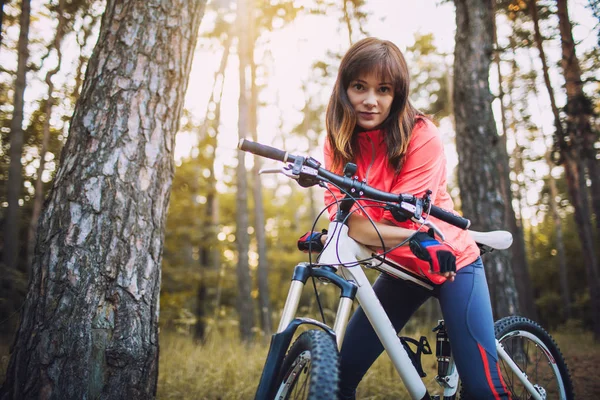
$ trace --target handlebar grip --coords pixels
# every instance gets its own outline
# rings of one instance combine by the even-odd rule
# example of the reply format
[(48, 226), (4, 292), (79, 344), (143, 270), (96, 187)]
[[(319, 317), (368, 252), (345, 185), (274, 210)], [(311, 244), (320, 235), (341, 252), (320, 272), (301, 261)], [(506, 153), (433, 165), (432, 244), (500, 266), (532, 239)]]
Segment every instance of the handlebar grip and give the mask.
[(265, 145), (242, 138), (239, 142), (238, 147), (240, 150), (249, 152), (254, 154), (260, 156), (278, 161), (287, 162), (289, 158), (288, 153), (282, 150), (269, 146)]
[(471, 224), (470, 220), (460, 216), (454, 214), (436, 206), (432, 205), (429, 214), (434, 217), (465, 230), (469, 228)]

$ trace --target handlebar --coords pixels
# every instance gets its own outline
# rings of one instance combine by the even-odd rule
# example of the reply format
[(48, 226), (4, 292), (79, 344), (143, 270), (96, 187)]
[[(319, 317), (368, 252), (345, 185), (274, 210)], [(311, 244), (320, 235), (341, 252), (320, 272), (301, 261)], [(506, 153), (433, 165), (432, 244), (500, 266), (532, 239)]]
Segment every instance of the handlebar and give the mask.
[[(398, 203), (405, 202), (415, 204), (417, 200), (415, 196), (407, 194), (395, 194), (379, 190), (370, 186), (365, 183), (349, 177), (336, 174), (322, 167), (316, 160), (293, 155), (285, 151), (266, 145), (244, 139), (240, 139), (238, 146), (240, 150), (249, 152), (259, 156), (278, 161), (296, 163), (298, 159), (306, 166), (315, 169), (318, 177), (322, 180), (326, 180), (343, 189), (350, 193), (354, 188), (354, 192), (359, 193), (361, 197), (365, 197), (384, 202)], [(469, 228), (472, 221), (431, 204), (429, 211), (429, 215), (465, 230)]]

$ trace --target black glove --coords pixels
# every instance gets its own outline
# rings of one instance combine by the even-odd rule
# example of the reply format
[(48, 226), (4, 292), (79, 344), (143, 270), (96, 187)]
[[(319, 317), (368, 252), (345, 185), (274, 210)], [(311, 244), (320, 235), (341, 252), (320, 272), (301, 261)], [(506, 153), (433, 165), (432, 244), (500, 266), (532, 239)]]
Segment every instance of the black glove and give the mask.
[(418, 232), (409, 239), (409, 246), (413, 254), (421, 260), (429, 262), (430, 266), (430, 272), (437, 273), (456, 272), (456, 259), (450, 247), (440, 242), (429, 234), (424, 232)]
[(305, 252), (321, 252), (324, 248), (324, 247), (321, 241), (321, 237), (329, 232), (325, 228), (320, 232), (309, 231), (301, 237), (299, 239), (297, 243), (298, 249)]

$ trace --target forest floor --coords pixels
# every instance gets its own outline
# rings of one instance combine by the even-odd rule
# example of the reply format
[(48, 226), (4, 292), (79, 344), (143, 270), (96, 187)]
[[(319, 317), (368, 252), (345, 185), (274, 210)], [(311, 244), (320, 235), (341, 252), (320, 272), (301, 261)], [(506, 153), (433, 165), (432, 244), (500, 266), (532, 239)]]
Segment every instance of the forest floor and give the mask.
[[(161, 343), (158, 391), (158, 399), (252, 399), (259, 379), (268, 348), (266, 343), (245, 346), (230, 338), (210, 339), (202, 345), (187, 336), (166, 332), (161, 335)], [(552, 334), (565, 358), (572, 376), (577, 399), (600, 399), (600, 378), (598, 374), (600, 362), (600, 344), (594, 343), (590, 333), (561, 332)], [(384, 356), (379, 359), (365, 377), (359, 388), (358, 398), (369, 399), (407, 398), (407, 394), (399, 380), (388, 358)], [(0, 337), (0, 382), (3, 382), (9, 358), (9, 348), (12, 338)], [(434, 394), (439, 391), (433, 379), (436, 364), (434, 356), (425, 356), (423, 364), (428, 376), (423, 380)], [(421, 332), (413, 332), (411, 336), (418, 336)]]
[(600, 344), (594, 343), (591, 333), (581, 334), (557, 333), (552, 335), (562, 352), (572, 377), (576, 399), (600, 399)]

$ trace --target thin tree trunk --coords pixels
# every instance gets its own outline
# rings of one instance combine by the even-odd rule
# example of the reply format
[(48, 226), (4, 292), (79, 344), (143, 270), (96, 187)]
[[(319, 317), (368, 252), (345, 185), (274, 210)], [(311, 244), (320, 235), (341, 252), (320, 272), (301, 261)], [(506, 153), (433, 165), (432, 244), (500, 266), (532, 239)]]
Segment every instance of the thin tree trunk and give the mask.
[(561, 64), (564, 72), (567, 103), (565, 108), (567, 117), (567, 134), (581, 144), (581, 156), (585, 161), (591, 183), (592, 209), (596, 216), (596, 225), (597, 234), (596, 248), (600, 239), (600, 172), (598, 168), (597, 151), (595, 147), (597, 140), (597, 133), (592, 129), (593, 104), (583, 91), (583, 83), (579, 61), (577, 57), (572, 32), (572, 26), (568, 13), (567, 0), (557, 0), (557, 11), (561, 36), (562, 57)]
[(556, 136), (560, 142), (558, 145), (562, 147), (564, 140), (564, 136), (565, 136), (561, 121), (559, 112), (552, 87), (549, 74), (549, 69), (547, 64), (543, 42), (539, 26), (539, 20), (537, 10), (536, 0), (529, 0), (529, 4), (528, 4), (534, 25), (534, 40), (538, 49), (541, 63), (542, 63), (542, 71), (545, 84), (548, 92), (551, 105), (551, 109), (554, 117), (554, 123), (556, 131)]
[[(238, 150), (236, 209), (236, 240), (238, 253), (237, 270), (238, 291), (237, 302), (237, 307), (240, 320), (240, 335), (243, 342), (252, 339), (252, 330), (254, 326), (254, 308), (251, 293), (252, 281), (249, 269), (249, 245), (248, 228), (249, 224), (247, 198), (247, 171), (245, 165), (245, 152)], [(248, 11), (247, 0), (238, 0), (237, 20), (238, 30), (239, 82), (240, 91), (238, 105), (239, 109), (238, 130), (240, 139), (248, 137), (249, 121), (249, 111), (248, 92), (246, 78), (246, 71), (250, 64), (248, 25)]]
[(347, 4), (349, 0), (342, 0), (343, 10), (343, 17), (346, 24), (347, 29), (348, 33), (348, 37), (350, 45), (354, 44), (353, 43), (353, 38), (352, 40), (353, 32), (351, 20), (348, 9), (348, 5)]
[(65, 31), (65, 27), (67, 20), (64, 13), (65, 0), (59, 0), (58, 9), (58, 24), (52, 46), (57, 51), (57, 64), (55, 68), (47, 72), (45, 79), (47, 86), (47, 100), (45, 104), (44, 114), (43, 135), (42, 144), (40, 152), (40, 164), (37, 171), (37, 175), (35, 183), (35, 190), (32, 214), (28, 231), (27, 254), (27, 267), (31, 267), (33, 259), (35, 240), (35, 236), (37, 229), (38, 221), (42, 208), (44, 197), (42, 176), (45, 169), (45, 157), (48, 150), (48, 146), (50, 137), (50, 124), (54, 102), (53, 94), (54, 86), (52, 79), (60, 70), (62, 62), (62, 55), (61, 46)]
[[(92, 36), (94, 32), (94, 28), (97, 22), (98, 17), (87, 13), (83, 17), (83, 21), (81, 30), (84, 32), (80, 42), (78, 38), (78, 42), (80, 49), (80, 53), (76, 70), (74, 75), (75, 84), (71, 96), (73, 99), (77, 99), (82, 85), (83, 84), (84, 72), (89, 60), (83, 53), (84, 50), (89, 40)], [(85, 23), (88, 16), (90, 17), (89, 23)]]
[(0, 391), (0, 399), (72, 399), (125, 398), (146, 399), (156, 397), (158, 369), (158, 305), (164, 232), (174, 167), (174, 146), (197, 37), (205, 1), (163, 0), (160, 7), (146, 1), (108, 0), (98, 40), (86, 72), (86, 78), (71, 123), (67, 142), (63, 150), (59, 169), (40, 219), (31, 280), (4, 385)]
[[(266, 337), (270, 337), (272, 332), (270, 296), (268, 281), (268, 265), (266, 239), (265, 224), (265, 214), (264, 209), (261, 177), (259, 173), (262, 163), (259, 157), (254, 157), (253, 175), (254, 218), (254, 228), (257, 242), (258, 262), (258, 285), (259, 301), (261, 320), (261, 327)], [(252, 20), (252, 37), (251, 46), (249, 50), (250, 56), (251, 81), (250, 112), (250, 130), (254, 141), (258, 140), (257, 132), (258, 124), (258, 89), (256, 85), (256, 66), (253, 55), (256, 36), (255, 20)], [(252, 15), (252, 11), (248, 14)]]
[[(556, 142), (560, 157), (559, 162), (563, 164), (571, 203), (574, 208), (574, 215), (580, 241), (582, 248), (590, 294), (594, 334), (595, 340), (600, 340), (600, 288), (598, 280), (597, 259), (594, 247), (591, 220), (587, 202), (587, 189), (585, 183), (585, 161), (581, 157), (582, 138), (575, 135), (573, 123), (569, 123), (567, 134), (563, 129), (554, 96), (554, 92), (550, 80), (540, 31), (536, 0), (530, 0), (529, 4), (531, 16), (534, 23), (534, 35), (542, 63), (544, 78), (555, 120), (556, 134)], [(569, 90), (566, 97), (569, 103)], [(570, 78), (566, 76), (567, 84)], [(570, 140), (566, 140), (568, 134)]]
[(3, 36), (3, 32), (2, 30), (4, 18), (4, 6), (6, 2), (5, 0), (0, 0), (0, 47), (1, 47)]
[[(459, 157), (458, 174), (463, 214), (473, 220), (473, 228), (477, 230), (491, 230), (503, 227), (510, 216), (507, 212), (510, 195), (508, 175), (508, 160), (503, 142), (497, 133), (491, 105), (492, 101), (488, 81), (493, 47), (493, 20), (492, 3), (473, 0), (455, 0), (457, 24), (454, 69), (454, 94), (453, 101), (456, 120), (456, 145)], [(496, 318), (513, 314), (519, 310), (518, 296), (511, 266), (511, 254), (506, 251), (495, 251), (485, 258), (486, 270), (491, 275), (489, 280), (493, 308)]]
[[(510, 176), (508, 169), (508, 161), (507, 138), (508, 134), (506, 112), (507, 112), (504, 101), (503, 77), (501, 72), (500, 57), (500, 52), (498, 45), (496, 32), (495, 17), (494, 18), (494, 25), (495, 61), (497, 66), (497, 70), (499, 86), (499, 98), (501, 105), (501, 117), (503, 133), (503, 150), (506, 154), (501, 157), (506, 160), (505, 168), (500, 178), (503, 182), (502, 186), (505, 202), (506, 224), (509, 228), (513, 236), (514, 240), (511, 249), (512, 258), (511, 260), (515, 283), (518, 292), (519, 308), (522, 315), (536, 320), (535, 304), (533, 297), (531, 280), (529, 275), (524, 236), (522, 226), (517, 219), (512, 203), (513, 193), (512, 195)], [(521, 155), (517, 144), (515, 155), (517, 164), (522, 164)], [(512, 99), (512, 85), (509, 84), (509, 99)], [(517, 190), (517, 197), (521, 205), (521, 199)], [(516, 130), (513, 129), (517, 143)], [(513, 62), (513, 75), (515, 66)], [(514, 108), (511, 102), (511, 109)], [(520, 171), (516, 171), (518, 176)]]
[[(206, 187), (207, 187), (205, 215), (206, 226), (203, 243), (200, 252), (200, 268), (210, 268), (219, 272), (220, 260), (220, 254), (218, 246), (214, 244), (214, 239), (217, 235), (217, 229), (219, 221), (218, 214), (218, 201), (216, 187), (215, 167), (217, 140), (219, 130), (221, 113), (221, 101), (223, 92), (225, 71), (229, 57), (232, 37), (229, 33), (223, 46), (223, 52), (218, 70), (215, 74), (214, 81), (206, 111), (203, 125), (198, 135), (199, 142), (203, 140), (205, 145), (211, 148), (211, 154), (208, 160), (209, 170)], [(199, 302), (206, 294), (206, 285), (202, 279), (198, 291), (198, 312), (204, 315), (205, 305)], [(196, 338), (203, 340), (205, 331), (204, 323), (197, 314), (198, 322), (196, 326)], [(214, 106), (214, 118), (209, 118), (209, 114)], [(215, 92), (219, 83), (219, 91), (215, 97)], [(203, 279), (206, 274), (201, 274)]]
[(19, 202), (22, 192), (23, 185), (21, 160), (23, 149), (24, 138), (23, 129), (24, 95), (26, 84), (27, 63), (29, 55), (28, 45), (29, 41), (30, 11), (30, 0), (23, 0), (21, 4), (20, 31), (18, 42), (18, 59), (14, 95), (13, 111), (10, 129), (10, 161), (7, 185), (7, 196), (8, 204), (4, 224), (5, 228), (4, 235), (3, 262), (10, 269), (16, 269), (19, 263), (20, 235), (20, 207)]
[[(549, 173), (548, 178), (550, 193), (549, 203), (554, 223), (554, 227), (556, 234), (556, 242), (558, 265), (560, 283), (561, 297), (564, 309), (563, 316), (565, 320), (571, 319), (572, 315), (571, 311), (569, 281), (568, 277), (566, 255), (563, 234), (563, 227), (562, 220), (558, 211), (556, 200), (558, 193), (555, 180), (551, 173)], [(551, 159), (550, 152), (546, 156), (547, 162), (551, 169), (553, 164)]]
[[(589, 7), (592, 11), (594, 16), (598, 19), (598, 23), (600, 24), (600, 0), (589, 0)], [(598, 40), (597, 42), (599, 48), (600, 46), (600, 30), (598, 30), (597, 33)]]
[[(558, 211), (558, 205), (556, 201), (558, 193), (555, 180), (550, 171), (548, 178), (551, 193), (549, 203), (555, 226), (556, 234), (556, 240), (555, 244), (557, 249), (559, 277), (560, 281), (561, 299), (563, 303), (563, 316), (566, 320), (572, 317), (571, 298), (570, 294), (567, 264), (563, 232), (563, 222)], [(551, 172), (554, 162), (552, 155), (552, 150), (548, 150), (545, 158)], [(535, 96), (536, 100), (540, 97), (537, 89), (536, 78), (534, 74), (532, 85), (532, 89)], [(535, 242), (535, 236), (531, 228), (532, 234), (530, 238), (532, 246)], [(541, 106), (537, 100), (539, 114), (541, 114)], [(539, 45), (543, 55), (543, 48), (540, 41)], [(547, 136), (542, 132), (543, 137)], [(540, 131), (542, 131), (542, 127), (540, 127)]]

